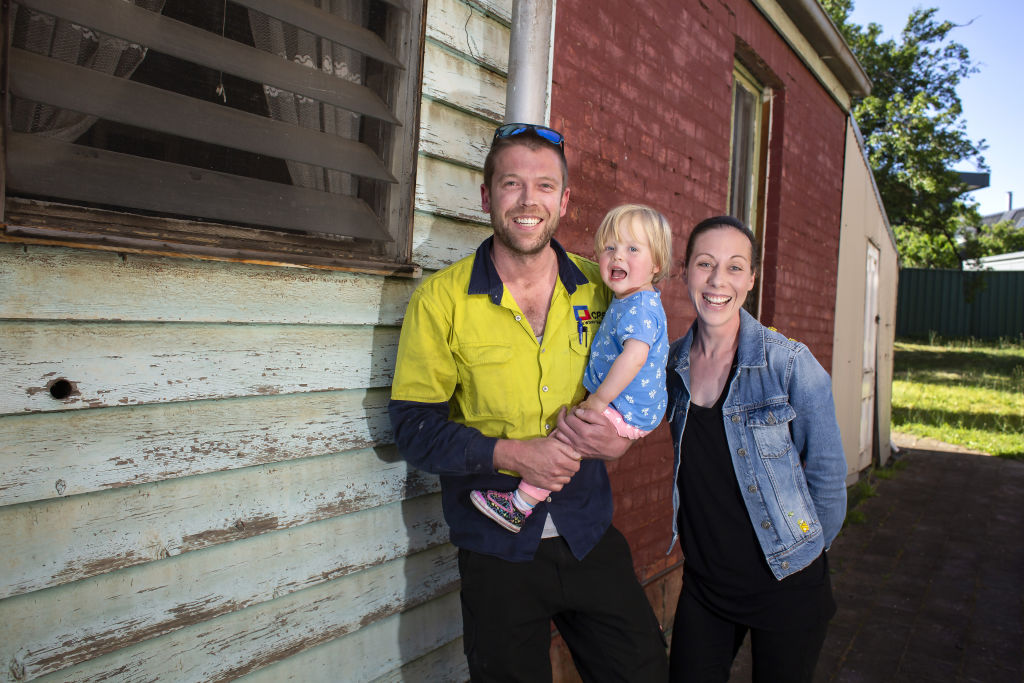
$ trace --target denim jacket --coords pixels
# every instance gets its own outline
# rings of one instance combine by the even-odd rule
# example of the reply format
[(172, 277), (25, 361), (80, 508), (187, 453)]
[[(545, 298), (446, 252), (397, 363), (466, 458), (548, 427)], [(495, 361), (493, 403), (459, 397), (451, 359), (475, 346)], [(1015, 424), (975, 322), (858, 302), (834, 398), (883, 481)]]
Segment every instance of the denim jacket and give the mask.
[[(829, 547), (840, 530), (845, 516), (847, 467), (835, 413), (830, 377), (805, 346), (765, 327), (741, 309), (736, 375), (732, 379), (722, 408), (725, 431), (735, 474), (753, 527), (770, 568), (778, 580), (804, 568)], [(686, 336), (672, 344), (668, 364), (669, 417), (675, 453), (674, 504), (672, 547), (678, 538), (679, 491), (676, 484), (682, 455), (680, 447), (690, 401), (690, 350), (696, 328), (696, 321)]]

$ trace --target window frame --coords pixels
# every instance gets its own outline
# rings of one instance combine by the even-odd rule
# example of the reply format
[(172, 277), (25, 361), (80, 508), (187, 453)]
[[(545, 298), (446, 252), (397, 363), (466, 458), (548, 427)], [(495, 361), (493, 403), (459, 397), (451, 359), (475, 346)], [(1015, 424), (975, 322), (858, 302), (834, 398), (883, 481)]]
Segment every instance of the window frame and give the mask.
[[(767, 159), (767, 144), (771, 111), (771, 89), (761, 84), (738, 60), (733, 69), (731, 126), (730, 137), (730, 174), (728, 204), (731, 215), (749, 225), (756, 234), (762, 229), (764, 217), (764, 201)], [(742, 171), (751, 191), (742, 212), (736, 212), (737, 168), (737, 136), (741, 122), (737, 121), (737, 94), (740, 90), (747, 93), (755, 100), (750, 119), (744, 122), (750, 137), (747, 152), (749, 163)]]
[[(753, 232), (763, 256), (765, 247), (767, 194), (770, 138), (771, 133), (774, 91), (772, 87), (764, 84), (756, 77), (737, 59), (734, 63), (731, 104), (730, 126), (730, 155), (727, 209), (730, 214), (746, 223)], [(742, 171), (749, 188), (749, 194), (743, 212), (736, 212), (737, 171), (738, 165), (737, 134), (740, 123), (745, 123), (749, 131), (749, 144), (746, 150), (749, 162)], [(743, 306), (756, 318), (760, 318), (762, 285), (763, 278), (758, 277)], [(750, 118), (745, 122), (737, 121), (737, 90), (742, 90), (752, 96), (754, 101)]]
[(75, 203), (8, 195), (8, 162), (11, 84), (9, 71), (11, 48), (9, 38), (13, 17), (11, 3), (2, 3), (0, 27), (5, 38), (1, 47), (0, 90), (3, 95), (0, 132), (0, 241), (270, 265), (304, 267), (412, 277), (418, 277), (422, 270), (412, 262), (412, 234), (425, 24), (425, 0), (382, 0), (389, 8), (384, 39), (405, 69), (391, 69), (395, 77), (384, 87), (391, 98), (390, 109), (401, 125), (370, 127), (369, 135), (376, 135), (386, 167), (399, 182), (378, 194), (373, 210), (392, 240), (361, 240), (319, 233), (306, 233), (203, 219), (151, 215), (128, 208), (96, 208)]

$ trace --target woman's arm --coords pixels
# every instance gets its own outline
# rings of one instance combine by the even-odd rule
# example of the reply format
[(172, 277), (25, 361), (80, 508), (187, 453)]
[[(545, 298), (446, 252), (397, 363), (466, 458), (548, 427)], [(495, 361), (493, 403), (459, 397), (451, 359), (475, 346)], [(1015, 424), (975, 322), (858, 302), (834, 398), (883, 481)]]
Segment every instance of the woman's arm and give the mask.
[(825, 549), (829, 547), (841, 529), (846, 514), (847, 494), (846, 487), (847, 465), (835, 412), (830, 377), (805, 346), (795, 356), (789, 387), (790, 402), (797, 415), (791, 424), (794, 445), (800, 454), (809, 491), (823, 530)]

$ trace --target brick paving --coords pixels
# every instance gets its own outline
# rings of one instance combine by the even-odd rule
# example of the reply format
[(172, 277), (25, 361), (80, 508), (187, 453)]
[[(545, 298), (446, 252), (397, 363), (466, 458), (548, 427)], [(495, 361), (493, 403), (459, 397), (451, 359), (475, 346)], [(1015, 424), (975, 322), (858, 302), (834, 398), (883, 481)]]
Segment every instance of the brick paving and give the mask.
[[(848, 523), (829, 553), (838, 611), (831, 624), (815, 677), (816, 683), (905, 682), (1023, 683), (1024, 679), (1024, 463), (971, 453), (931, 450), (942, 446), (919, 442), (899, 453), (899, 464), (889, 479), (872, 478), (878, 495), (861, 502), (857, 508), (866, 518), (862, 523)], [(749, 681), (749, 646), (745, 644), (734, 666), (731, 681)]]

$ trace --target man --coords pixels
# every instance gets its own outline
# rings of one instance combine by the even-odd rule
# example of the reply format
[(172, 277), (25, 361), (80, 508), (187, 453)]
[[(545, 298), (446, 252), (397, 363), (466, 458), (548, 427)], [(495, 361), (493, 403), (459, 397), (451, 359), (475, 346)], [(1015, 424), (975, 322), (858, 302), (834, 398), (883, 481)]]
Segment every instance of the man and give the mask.
[[(626, 540), (612, 525), (612, 497), (604, 461), (619, 458), (629, 446), (599, 412), (564, 410), (585, 398), (581, 382), (591, 340), (611, 297), (594, 263), (568, 253), (552, 238), (570, 199), (562, 135), (542, 126), (512, 123), (498, 128), (485, 164), (481, 206), (490, 214), (494, 234), (472, 255), (427, 278), (412, 296), (403, 325), (389, 411), (400, 451), (413, 466), (441, 475), (443, 509), (453, 542), (459, 549), (465, 648), (473, 681), (550, 681), (550, 619), (555, 620), (584, 681), (667, 681), (667, 659), (659, 625), (637, 580)], [(472, 506), (468, 495), (475, 489), (514, 490), (519, 478), (553, 492), (525, 522), (518, 535), (505, 530)], [(547, 437), (556, 426), (565, 440)]]

